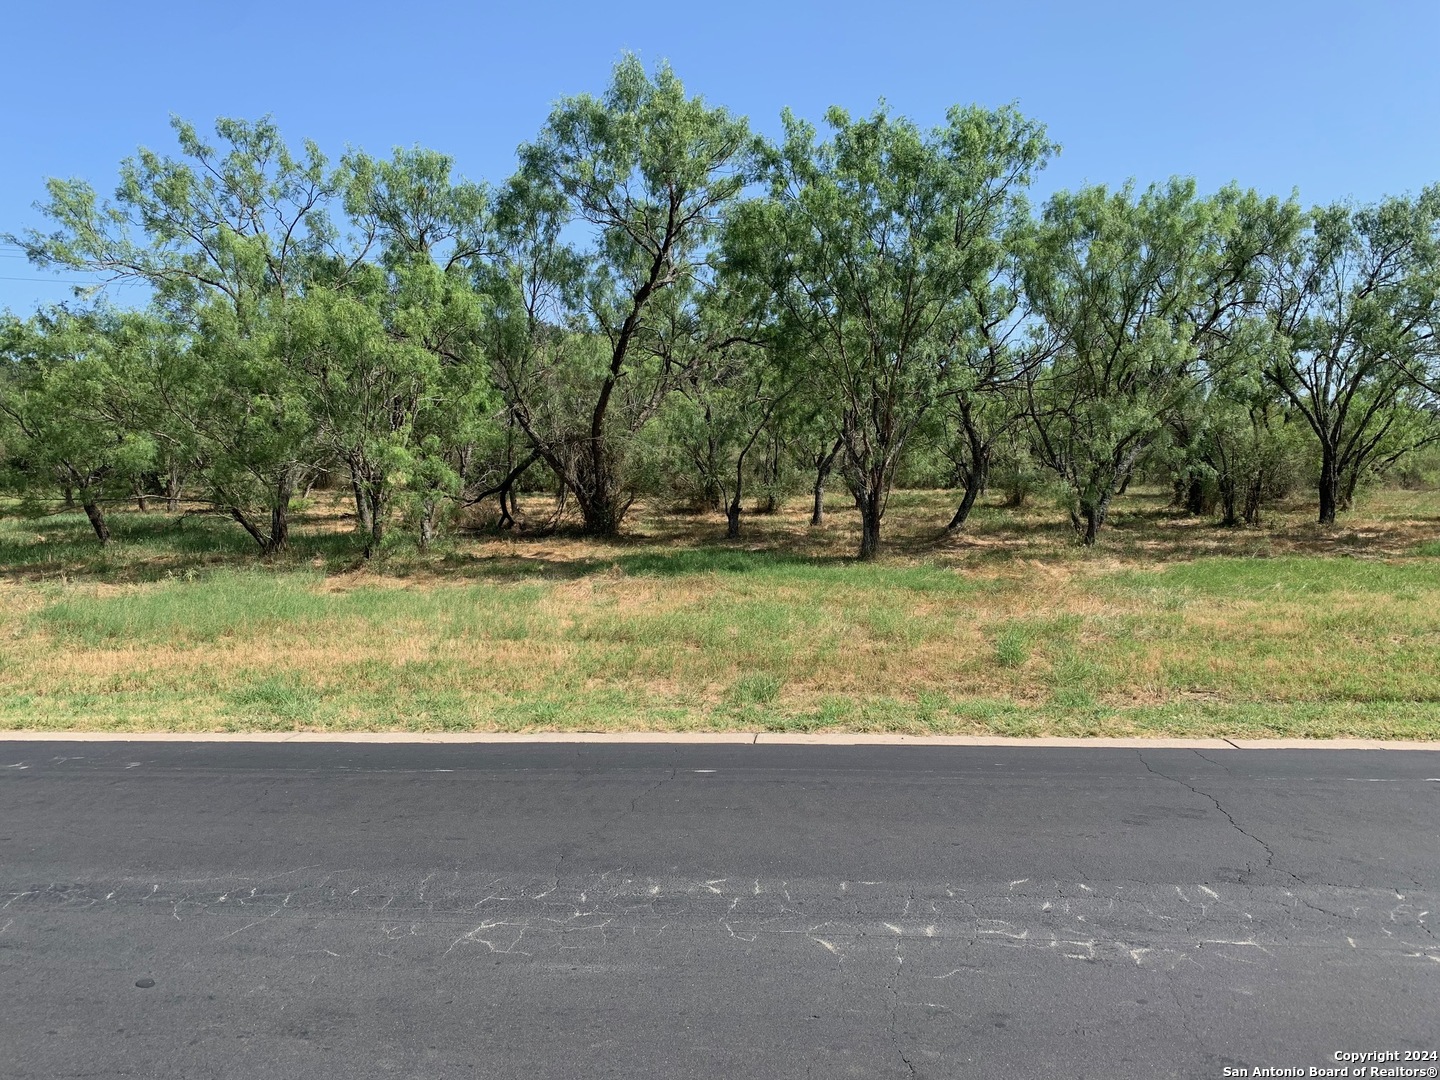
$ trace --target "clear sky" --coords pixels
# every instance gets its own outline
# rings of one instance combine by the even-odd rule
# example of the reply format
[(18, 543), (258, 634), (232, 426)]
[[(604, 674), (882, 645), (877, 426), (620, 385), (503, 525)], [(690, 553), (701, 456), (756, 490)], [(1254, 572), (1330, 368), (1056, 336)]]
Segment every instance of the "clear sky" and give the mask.
[[(671, 62), (690, 90), (748, 116), (760, 130), (775, 135), (782, 106), (817, 120), (830, 103), (866, 112), (879, 100), (929, 126), (953, 103), (1009, 104), (1046, 123), (1063, 150), (1043, 178), (1037, 193), (1080, 184), (1194, 175), (1205, 190), (1230, 181), (1315, 202), (1409, 192), (1440, 179), (1439, 1), (1201, 0), (904, 3), (737, 1), (709, 5), (598, 3), (273, 2), (19, 2), (2, 17), (7, 45), (0, 84), (0, 233), (40, 223), (31, 207), (50, 175), (84, 177), (108, 194), (119, 162), (138, 145), (173, 149), (167, 118), (174, 112), (205, 127), (216, 117), (274, 115), (288, 139), (314, 138), (334, 157), (350, 144), (376, 153), (416, 143), (448, 152), (467, 177), (498, 182), (510, 173), (516, 145), (535, 134), (557, 96), (603, 89), (611, 66), (624, 50)], [(0, 246), (0, 305), (20, 313), (70, 295), (67, 288)]]

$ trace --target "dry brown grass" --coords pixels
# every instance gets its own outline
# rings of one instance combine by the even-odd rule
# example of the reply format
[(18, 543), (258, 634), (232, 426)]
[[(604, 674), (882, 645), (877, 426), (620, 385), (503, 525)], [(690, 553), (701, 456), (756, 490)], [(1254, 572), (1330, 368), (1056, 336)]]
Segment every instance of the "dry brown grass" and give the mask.
[(1429, 493), (1378, 492), (1336, 530), (1310, 525), (1305, 504), (1281, 508), (1259, 529), (1227, 530), (1171, 512), (1153, 492), (1124, 499), (1099, 550), (1081, 550), (1054, 507), (983, 508), (960, 536), (943, 535), (948, 493), (900, 492), (887, 519), (884, 559), (866, 567), (849, 561), (858, 527), (836, 500), (826, 528), (810, 529), (800, 503), (772, 515), (746, 515), (742, 541), (723, 542), (723, 519), (640, 506), (619, 542), (564, 535), (470, 535), (427, 555), (402, 548), (369, 565), (355, 557), (345, 517), (332, 506), (304, 518), (289, 559), (262, 566), (218, 530), (176, 545), (152, 522), (127, 522), (132, 538), (100, 557), (72, 536), (67, 559), (17, 526), (3, 540), (12, 557), (0, 571), (0, 727), (169, 728), (782, 728), (1035, 733), (1340, 734), (1440, 737), (1440, 566), (1428, 552), (1440, 533), (1440, 499)]

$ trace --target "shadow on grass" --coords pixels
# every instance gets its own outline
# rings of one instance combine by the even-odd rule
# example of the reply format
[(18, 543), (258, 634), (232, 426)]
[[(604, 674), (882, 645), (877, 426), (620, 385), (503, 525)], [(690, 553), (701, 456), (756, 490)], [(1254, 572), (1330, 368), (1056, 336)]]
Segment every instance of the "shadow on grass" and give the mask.
[(162, 580), (225, 567), (271, 566), (277, 569), (313, 568), (318, 560), (332, 571), (356, 560), (361, 550), (358, 540), (348, 532), (294, 531), (289, 549), (281, 556), (262, 558), (255, 542), (226, 516), (215, 513), (110, 513), (107, 517), (112, 536), (110, 545), (100, 545), (83, 514), (69, 513), (37, 518), (16, 518), (0, 521), (0, 580), (19, 582), (71, 578), (136, 583)]
[(229, 517), (215, 512), (146, 513), (115, 508), (109, 515), (115, 543), (101, 548), (82, 513), (0, 518), (0, 579), (20, 583), (72, 578), (130, 584), (196, 576), (225, 568), (289, 571), (302, 569), (342, 575), (359, 572), (404, 580), (443, 578), (481, 581), (572, 580), (605, 573), (668, 578), (696, 575), (762, 575), (779, 580), (845, 571), (849, 579), (905, 585), (907, 573), (927, 589), (958, 571), (1113, 561), (1167, 563), (1223, 556), (1247, 559), (1283, 555), (1384, 559), (1436, 553), (1433, 494), (1389, 496), (1331, 529), (1309, 522), (1310, 506), (1302, 499), (1271, 508), (1262, 527), (1224, 528), (1212, 517), (1194, 517), (1170, 505), (1166, 492), (1135, 491), (1117, 504), (1096, 548), (1081, 547), (1062, 510), (1041, 501), (1016, 509), (983, 499), (965, 526), (953, 533), (944, 530), (953, 492), (898, 492), (882, 533), (881, 559), (866, 565), (855, 558), (859, 518), (836, 501), (824, 527), (808, 528), (808, 508), (745, 514), (739, 540), (725, 540), (723, 519), (707, 514), (680, 514), (663, 507), (640, 507), (621, 536), (596, 540), (571, 527), (536, 533), (470, 532), (447, 538), (430, 551), (421, 553), (409, 532), (396, 527), (378, 557), (366, 561), (351, 518), (322, 506), (296, 507), (289, 550), (263, 559), (254, 543)]
[[(666, 551), (651, 549), (601, 556), (562, 558), (549, 553), (532, 555), (474, 555), (457, 552), (445, 554), (440, 563), (446, 573), (462, 578), (507, 581), (532, 580), (572, 580), (616, 571), (628, 576), (673, 577), (708, 574), (735, 575), (762, 573), (787, 575), (829, 570), (855, 563), (853, 559), (839, 556), (807, 555), (771, 550), (746, 550), (718, 548), (678, 548)], [(390, 568), (398, 576), (407, 576), (417, 568), (397, 564)]]

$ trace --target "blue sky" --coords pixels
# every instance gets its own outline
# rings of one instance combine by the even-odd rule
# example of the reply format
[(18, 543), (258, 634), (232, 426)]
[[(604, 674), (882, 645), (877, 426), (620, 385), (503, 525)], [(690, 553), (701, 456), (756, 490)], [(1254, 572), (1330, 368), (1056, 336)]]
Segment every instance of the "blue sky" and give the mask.
[[(49, 175), (85, 177), (108, 194), (119, 162), (138, 145), (172, 149), (167, 117), (174, 112), (205, 126), (217, 116), (274, 115), (289, 139), (314, 138), (334, 157), (350, 144), (375, 152), (417, 143), (447, 152), (469, 178), (500, 181), (511, 171), (515, 147), (537, 131), (555, 97), (603, 88), (613, 62), (626, 50), (671, 62), (690, 89), (749, 117), (760, 130), (774, 135), (782, 106), (816, 119), (832, 103), (867, 112), (882, 95), (895, 110), (932, 125), (951, 103), (1008, 104), (1046, 123), (1063, 150), (1036, 190), (1193, 174), (1205, 190), (1231, 181), (1316, 202), (1414, 191), (1440, 178), (1440, 74), (1433, 47), (1440, 34), (1440, 2), (1180, 2), (854, 3), (731, 2), (711, 6), (549, 3), (273, 3), (86, 2), (13, 4), (3, 19), (8, 47), (0, 84), (0, 233), (39, 223), (32, 207)], [(0, 305), (22, 313), (70, 293), (37, 271), (0, 246)]]

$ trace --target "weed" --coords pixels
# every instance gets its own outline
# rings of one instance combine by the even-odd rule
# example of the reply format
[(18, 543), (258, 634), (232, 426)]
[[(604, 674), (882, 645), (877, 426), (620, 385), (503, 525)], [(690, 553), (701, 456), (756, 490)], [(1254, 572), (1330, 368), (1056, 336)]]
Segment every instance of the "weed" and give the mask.
[(996, 662), (1006, 668), (1016, 668), (1022, 666), (1031, 656), (1031, 646), (1029, 636), (1023, 628), (1011, 625), (995, 636), (994, 647)]
[(742, 705), (759, 705), (770, 704), (778, 698), (782, 685), (779, 679), (771, 675), (759, 673), (742, 676), (733, 683), (728, 696), (732, 702)]

